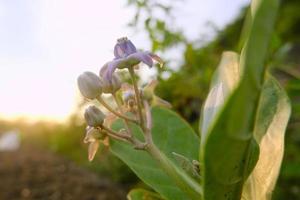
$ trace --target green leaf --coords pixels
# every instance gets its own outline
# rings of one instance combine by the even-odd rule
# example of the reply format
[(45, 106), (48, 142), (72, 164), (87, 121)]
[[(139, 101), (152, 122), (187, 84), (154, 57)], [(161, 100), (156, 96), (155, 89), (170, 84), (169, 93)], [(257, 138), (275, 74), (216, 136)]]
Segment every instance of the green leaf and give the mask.
[(192, 177), (198, 179), (196, 180), (201, 180), (200, 171), (200, 164), (199, 162), (195, 160), (191, 161), (187, 158), (186, 157), (175, 152), (173, 152), (173, 155), (179, 164), (182, 169), (192, 176)]
[(223, 52), (221, 60), (219, 65), (213, 77), (211, 85), (210, 91), (204, 104), (202, 111), (202, 116), (200, 125), (201, 135), (201, 142), (205, 141), (208, 131), (209, 127), (213, 124), (213, 121), (218, 113), (222, 107), (225, 99), (229, 96), (236, 87), (239, 81), (240, 77), (239, 59), (239, 55), (234, 52), (227, 51)]
[[(269, 75), (268, 75), (262, 88), (262, 92), (260, 97), (254, 129), (253, 133), (254, 133), (253, 137), (260, 147), (260, 151), (259, 159), (253, 171), (244, 186), (242, 198), (246, 200), (263, 200), (271, 198), (271, 193), (275, 185), (281, 164), (283, 153), (284, 133), (291, 110), (288, 98), (283, 90), (275, 79)], [(222, 93), (214, 96), (214, 90), (212, 89), (206, 101), (203, 111), (204, 117), (210, 116), (212, 111), (216, 116), (223, 104), (226, 98), (230, 94), (230, 90), (221, 89)], [(222, 68), (228, 68), (228, 71), (232, 70), (232, 74), (236, 74), (237, 70), (233, 66), (238, 66), (231, 62), (224, 62), (224, 60), (229, 60), (233, 61), (233, 53), (228, 52), (223, 54), (222, 60), (217, 72), (216, 73), (214, 83), (212, 86), (213, 89), (216, 85), (222, 86), (227, 85), (225, 73), (221, 74)], [(223, 166), (223, 171), (226, 171), (226, 161), (222, 160)], [(255, 164), (255, 159), (256, 155), (255, 154), (249, 162)], [(213, 118), (208, 118), (212, 121), (207, 120), (208, 123), (212, 123)], [(239, 82), (237, 78), (235, 83), (231, 85), (234, 85)], [(223, 156), (226, 160), (226, 158), (227, 152)], [(231, 66), (227, 65), (229, 63), (234, 64)], [(215, 102), (218, 102), (216, 106), (214, 108)], [(227, 184), (223, 179), (223, 184)], [(221, 144), (216, 142), (217, 146)], [(254, 155), (256, 150), (254, 148)], [(231, 87), (233, 90), (235, 87)], [(250, 172), (252, 167), (250, 167)], [(223, 178), (227, 178), (222, 176), (221, 176)]]
[[(154, 142), (161, 151), (174, 167), (183, 173), (185, 173), (178, 165), (172, 153), (172, 152), (176, 152), (184, 156), (190, 160), (197, 160), (198, 156), (199, 143), (199, 138), (193, 130), (182, 118), (172, 111), (163, 108), (155, 107), (152, 110), (153, 124), (152, 133)], [(160, 167), (158, 164), (147, 152), (133, 149), (133, 147), (125, 143), (121, 142), (113, 141), (111, 145), (111, 151), (122, 160), (136, 173), (138, 177), (151, 187), (158, 192), (165, 198), (171, 200), (175, 200), (190, 199), (175, 183)], [(133, 131), (137, 137), (141, 138), (142, 133), (137, 127), (133, 127)], [(118, 130), (122, 127), (121, 123), (114, 124), (114, 129)], [(200, 196), (196, 199), (200, 199)]]
[(264, 64), (266, 55), (267, 55), (267, 50), (271, 36), (272, 36), (273, 28), (280, 0), (251, 0), (250, 15), (251, 17), (245, 25), (244, 29), (246, 29), (248, 33), (245, 42), (241, 55), (240, 65), (242, 70), (245, 70), (245, 75), (244, 79), (249, 79), (248, 81), (254, 82), (251, 84), (257, 87), (258, 90), (263, 81), (265, 66), (267, 65)]
[[(243, 133), (244, 127), (240, 127), (238, 123), (239, 117), (232, 120), (236, 123), (231, 123), (227, 115), (236, 110), (229, 107), (224, 106), (236, 92), (238, 86), (240, 81), (240, 70), (238, 62), (239, 56), (233, 52), (224, 52), (220, 64), (214, 76), (209, 94), (204, 105), (201, 126), (201, 161), (203, 166), (202, 175), (204, 178), (204, 195), (205, 199), (238, 199), (243, 182), (243, 177), (252, 170), (256, 162), (258, 155), (258, 147), (254, 139), (246, 134)], [(237, 130), (240, 135), (231, 133), (233, 128)], [(242, 95), (245, 95), (245, 93), (238, 92)]]
[[(223, 100), (219, 98), (214, 101), (218, 103), (213, 103), (213, 98), (208, 99), (215, 107), (216, 113), (209, 119), (209, 125), (206, 129), (202, 127), (204, 131), (201, 143), (200, 159), (203, 164), (204, 194), (204, 199), (208, 200), (212, 199), (216, 199), (220, 200), (225, 199), (240, 199), (243, 185), (253, 169), (258, 159), (259, 149), (258, 145), (254, 138), (253, 131), (254, 133), (255, 122), (260, 96), (264, 79), (265, 70), (264, 65), (269, 39), (271, 36), (276, 13), (279, 4), (279, 0), (253, 0), (251, 6), (251, 19), (249, 25), (250, 27), (245, 29), (250, 32), (247, 34), (246, 43), (243, 49), (239, 64), (241, 73), (241, 77), (236, 86), (229, 94), (222, 91), (223, 86), (213, 85), (212, 88), (222, 88), (217, 90), (215, 89), (215, 93), (220, 94), (225, 93)], [(210, 112), (205, 112), (205, 106), (201, 121), (204, 122)], [(233, 78), (237, 75), (232, 71), (229, 77)], [(212, 90), (209, 95), (210, 96), (214, 90)]]
[(273, 77), (269, 76), (268, 77), (264, 84), (260, 101), (258, 113), (255, 126), (254, 136), (260, 147), (260, 152), (259, 159), (253, 171), (244, 186), (243, 190), (242, 199), (247, 200), (270, 200), (272, 192), (274, 188), (279, 173), (284, 151), (284, 134), (291, 111), (289, 100), (284, 90), (280, 86), (278, 82)]
[(164, 200), (159, 194), (143, 189), (132, 189), (127, 195), (127, 199), (130, 200)]

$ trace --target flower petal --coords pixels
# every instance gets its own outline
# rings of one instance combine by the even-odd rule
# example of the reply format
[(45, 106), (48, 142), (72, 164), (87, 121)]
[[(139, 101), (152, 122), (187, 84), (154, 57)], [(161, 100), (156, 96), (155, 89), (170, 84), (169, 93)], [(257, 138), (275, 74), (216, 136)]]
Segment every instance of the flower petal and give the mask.
[(102, 92), (105, 93), (113, 93), (120, 89), (121, 85), (121, 83), (120, 79), (118, 75), (114, 73), (112, 73), (112, 78), (108, 80), (106, 76), (106, 79), (105, 76), (106, 72), (107, 74), (108, 64), (107, 62), (101, 69), (99, 73), (99, 75), (102, 80)]
[(94, 142), (92, 142), (90, 143), (88, 149), (88, 157), (89, 161), (92, 161), (94, 158), (97, 151), (99, 147), (100, 142), (98, 140)]
[(132, 42), (125, 37), (117, 40), (117, 43), (114, 48), (114, 54), (116, 59), (123, 58), (124, 58), (136, 52), (137, 52), (136, 48)]
[(105, 146), (109, 146), (109, 137), (105, 137), (102, 141), (102, 142)]
[[(117, 68), (122, 69), (128, 67), (134, 66), (138, 64), (141, 60), (133, 58), (131, 58), (127, 57), (129, 58), (124, 58), (116, 59), (106, 64), (108, 65), (108, 66), (106, 70), (104, 70), (102, 78), (107, 80), (111, 82), (112, 80), (113, 74), (114, 72)], [(130, 54), (133, 55), (135, 54)]]
[(101, 134), (98, 129), (97, 129), (93, 127), (89, 127), (89, 125), (86, 129), (86, 134), (83, 142), (86, 143), (94, 142), (100, 138), (101, 136)]
[(109, 62), (104, 65), (103, 66), (100, 70), (99, 75), (101, 77), (103, 77), (107, 70), (108, 66), (108, 63), (109, 63)]
[(160, 67), (162, 68), (164, 63), (162, 59), (158, 56), (157, 55), (150, 52), (149, 51), (149, 56), (155, 61), (158, 63), (159, 63)]
[(129, 63), (137, 63), (142, 62), (149, 66), (150, 67), (154, 66), (153, 65), (153, 61), (149, 53), (147, 52), (143, 52), (139, 51), (139, 52), (134, 53), (128, 56), (127, 59)]
[[(122, 66), (120, 65), (126, 61), (125, 59), (116, 59), (108, 63), (107, 64), (107, 70), (103, 69), (103, 70), (102, 74), (103, 72), (102, 78), (106, 80), (104, 81), (112, 82), (112, 75), (118, 66)], [(101, 70), (100, 73), (101, 75)]]
[(128, 67), (132, 67), (142, 62), (151, 67), (153, 66), (153, 61), (149, 53), (138, 51), (140, 52), (133, 53), (128, 56), (129, 57), (123, 58), (119, 58), (112, 61), (106, 64), (107, 66), (108, 67), (104, 66), (101, 70), (100, 73), (102, 78), (107, 80), (111, 82), (112, 81), (112, 77), (114, 72), (117, 68), (122, 69)]

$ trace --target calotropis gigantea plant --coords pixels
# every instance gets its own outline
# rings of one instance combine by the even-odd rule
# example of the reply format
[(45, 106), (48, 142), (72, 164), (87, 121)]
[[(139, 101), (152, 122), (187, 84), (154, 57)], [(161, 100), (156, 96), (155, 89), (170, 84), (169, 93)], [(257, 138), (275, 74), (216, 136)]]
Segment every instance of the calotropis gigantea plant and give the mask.
[[(290, 113), (290, 106), (288, 98), (276, 79), (269, 74), (265, 65), (268, 43), (272, 33), (272, 29), (279, 4), (279, 0), (252, 0), (242, 36), (243, 49), (240, 55), (234, 52), (224, 52), (211, 84), (211, 89), (203, 106), (200, 122), (200, 138), (186, 122), (170, 109), (170, 105), (165, 101), (157, 97), (154, 93), (157, 82), (153, 81), (144, 87), (139, 87), (136, 78), (136, 71), (141, 63), (152, 66), (154, 61), (162, 64), (161, 59), (153, 53), (138, 51), (131, 41), (126, 38), (119, 39), (114, 49), (115, 58), (103, 66), (100, 71), (99, 76), (91, 72), (86, 72), (79, 76), (78, 85), (82, 95), (88, 99), (96, 99), (108, 111), (105, 115), (97, 106), (91, 106), (87, 108), (84, 115), (87, 125), (86, 135), (84, 142), (89, 143), (89, 160), (93, 159), (101, 142), (110, 148), (111, 152), (125, 162), (137, 175), (141, 179), (157, 193), (141, 189), (133, 189), (128, 195), (128, 199), (134, 200), (153, 199), (181, 200), (185, 199), (226, 200), (264, 200), (271, 199), (271, 194), (278, 176), (283, 154), (284, 134)], [(127, 69), (131, 78), (131, 84), (123, 83), (116, 74), (116, 69)], [(107, 103), (103, 97), (103, 93), (110, 94), (114, 102)]]

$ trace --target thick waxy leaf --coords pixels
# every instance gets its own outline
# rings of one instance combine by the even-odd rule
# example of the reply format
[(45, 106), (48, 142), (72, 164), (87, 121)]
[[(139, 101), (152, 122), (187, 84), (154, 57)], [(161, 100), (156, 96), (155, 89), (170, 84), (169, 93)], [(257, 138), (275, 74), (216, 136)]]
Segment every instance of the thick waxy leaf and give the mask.
[(181, 155), (174, 152), (173, 151), (173, 155), (179, 164), (182, 169), (187, 173), (189, 174), (197, 180), (201, 180), (200, 171), (200, 164), (199, 162), (195, 160), (191, 161), (185, 157)]
[[(227, 116), (221, 118), (220, 114), (223, 115), (225, 102), (231, 97), (238, 85), (240, 80), (240, 72), (238, 60), (239, 56), (233, 52), (224, 52), (220, 64), (215, 74), (212, 82), (211, 89), (203, 108), (201, 128), (201, 150), (204, 168), (202, 173), (204, 177), (205, 199), (230, 199), (240, 195), (239, 192), (242, 186), (244, 173), (249, 173), (254, 166), (258, 155), (258, 148), (254, 139), (246, 134), (244, 135), (242, 128), (233, 126), (237, 125), (230, 123)], [(238, 128), (239, 132), (243, 134), (239, 135), (234, 135), (230, 129)], [(228, 109), (226, 114), (231, 112)], [(245, 95), (245, 93), (241, 93), (241, 95)]]
[(218, 112), (223, 107), (224, 101), (232, 92), (236, 87), (238, 83), (240, 78), (239, 59), (239, 55), (234, 52), (227, 51), (223, 53), (220, 63), (213, 77), (209, 94), (206, 100), (204, 105), (203, 110), (200, 126), (201, 132), (201, 141), (204, 141), (208, 131), (208, 129), (212, 124), (213, 120)]
[[(180, 154), (191, 160), (197, 160), (200, 140), (190, 126), (180, 117), (175, 113), (169, 110), (157, 107), (152, 108), (153, 125), (152, 132), (154, 142), (157, 146), (170, 161), (176, 167), (180, 169), (172, 153), (175, 152)], [(189, 199), (189, 197), (181, 190), (177, 186), (173, 180), (161, 169), (157, 163), (146, 151), (136, 150), (131, 146), (122, 142), (113, 141), (111, 145), (111, 151), (128, 165), (137, 175), (141, 179), (159, 193), (165, 198), (171, 200), (176, 200)], [(133, 127), (134, 132), (140, 139), (142, 133), (137, 127)], [(122, 122), (114, 124), (114, 129), (118, 130), (122, 126)], [(183, 169), (181, 173), (185, 173)], [(197, 199), (201, 199), (200, 195)]]
[(159, 194), (152, 192), (149, 191), (144, 189), (135, 189), (131, 190), (128, 194), (127, 197), (128, 200), (164, 200)]
[[(242, 189), (244, 183), (253, 169), (258, 159), (259, 148), (253, 134), (255, 125), (255, 121), (258, 108), (259, 100), (262, 88), (265, 69), (264, 63), (269, 39), (271, 35), (274, 21), (279, 2), (278, 0), (253, 0), (251, 7), (251, 21), (246, 40), (240, 60), (240, 65), (241, 77), (236, 87), (224, 100), (220, 99), (216, 107), (220, 107), (211, 119), (210, 125), (206, 129), (202, 126), (204, 137), (202, 137), (200, 155), (203, 166), (204, 192), (204, 199), (208, 200), (219, 199), (217, 200), (228, 199), (241, 199)], [(208, 114), (203, 110), (202, 123)], [(236, 76), (236, 72), (232, 72), (232, 77)], [(219, 86), (213, 84), (212, 88)], [(225, 104), (221, 104), (222, 100)], [(209, 98), (210, 101), (214, 98)]]
[(283, 90), (274, 78), (268, 76), (268, 77), (263, 87), (262, 94), (260, 100), (259, 108), (255, 126), (254, 136), (260, 147), (260, 152), (259, 159), (253, 171), (244, 186), (243, 190), (242, 199), (247, 200), (267, 200), (271, 199), (271, 194), (274, 188), (279, 172), (282, 160), (284, 148), (284, 135), (288, 120), (291, 110), (288, 98)]

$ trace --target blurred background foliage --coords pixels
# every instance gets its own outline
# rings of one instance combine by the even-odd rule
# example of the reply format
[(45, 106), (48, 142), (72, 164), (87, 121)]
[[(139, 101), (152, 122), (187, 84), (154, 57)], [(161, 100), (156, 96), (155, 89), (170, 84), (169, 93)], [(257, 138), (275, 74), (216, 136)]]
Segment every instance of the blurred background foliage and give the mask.
[[(235, 20), (221, 30), (216, 28), (211, 32), (212, 37), (204, 38), (199, 33), (199, 38), (192, 40), (186, 36), (182, 28), (176, 25), (176, 13), (174, 13), (174, 6), (177, 2), (181, 2), (185, 0), (167, 0), (162, 2), (157, 0), (128, 0), (128, 6), (135, 9), (135, 15), (129, 25), (133, 30), (141, 30), (146, 33), (151, 45), (152, 50), (162, 56), (174, 52), (179, 52), (182, 57), (178, 58), (180, 62), (172, 62), (172, 60), (166, 60), (166, 66), (162, 69), (157, 68), (157, 72), (160, 83), (156, 91), (159, 96), (170, 102), (175, 110), (191, 123), (194, 129), (198, 132), (198, 124), (201, 106), (208, 92), (211, 77), (221, 57), (222, 52), (227, 50), (240, 51), (239, 39), (242, 32), (242, 26), (246, 16), (247, 8), (243, 8)], [(283, 0), (280, 8), (274, 33), (271, 42), (267, 63), (271, 72), (278, 78), (290, 97), (292, 104), (292, 115), (287, 129), (285, 153), (281, 172), (273, 199), (300, 199), (300, 120), (300, 10), (300, 0)], [(125, 187), (131, 187), (135, 184), (139, 184), (138, 179), (120, 160), (110, 154), (107, 148), (101, 147), (101, 151), (93, 162), (89, 163), (87, 159), (87, 145), (83, 144), (85, 128), (80, 112), (76, 111), (69, 119), (68, 123), (61, 124), (40, 122), (32, 123), (27, 123), (23, 120), (11, 122), (5, 121), (0, 121), (0, 133), (13, 129), (18, 129), (22, 134), (22, 141), (31, 145), (37, 145), (43, 148), (48, 148), (103, 176), (110, 178), (120, 183)], [(82, 108), (85, 102), (79, 102), (78, 111)]]

